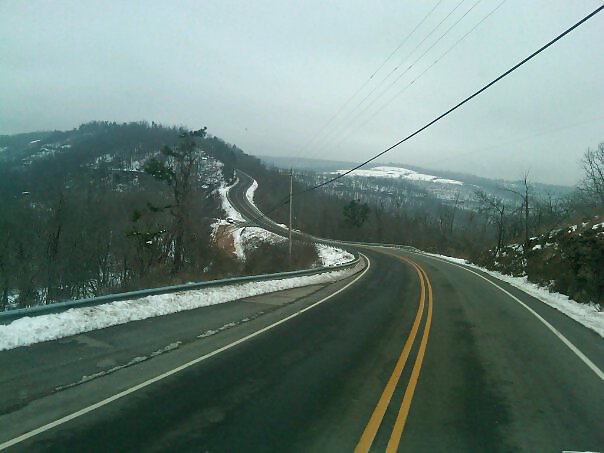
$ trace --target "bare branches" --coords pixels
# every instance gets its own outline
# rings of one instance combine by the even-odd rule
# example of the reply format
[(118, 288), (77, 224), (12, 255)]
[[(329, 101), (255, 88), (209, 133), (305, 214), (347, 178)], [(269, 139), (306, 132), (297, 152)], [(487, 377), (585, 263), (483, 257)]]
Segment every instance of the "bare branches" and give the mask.
[(503, 246), (505, 234), (506, 208), (505, 202), (501, 199), (493, 195), (488, 194), (481, 190), (477, 189), (475, 192), (475, 197), (477, 201), (481, 206), (479, 210), (487, 215), (487, 217), (491, 223), (495, 224), (497, 228), (497, 244), (495, 252), (496, 255)]
[(583, 157), (582, 162), (585, 173), (584, 178), (580, 186), (580, 190), (591, 198), (594, 199), (597, 204), (604, 206), (604, 142), (601, 142), (596, 149), (592, 149), (588, 148)]

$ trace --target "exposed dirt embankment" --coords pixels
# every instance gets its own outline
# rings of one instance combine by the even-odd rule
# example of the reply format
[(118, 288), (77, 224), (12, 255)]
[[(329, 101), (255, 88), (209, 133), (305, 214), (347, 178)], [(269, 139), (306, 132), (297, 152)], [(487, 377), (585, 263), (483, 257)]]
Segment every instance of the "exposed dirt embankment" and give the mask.
[(214, 237), (214, 245), (218, 248), (224, 251), (228, 256), (232, 256), (235, 252), (235, 248), (233, 234), (233, 227), (230, 225), (218, 225)]

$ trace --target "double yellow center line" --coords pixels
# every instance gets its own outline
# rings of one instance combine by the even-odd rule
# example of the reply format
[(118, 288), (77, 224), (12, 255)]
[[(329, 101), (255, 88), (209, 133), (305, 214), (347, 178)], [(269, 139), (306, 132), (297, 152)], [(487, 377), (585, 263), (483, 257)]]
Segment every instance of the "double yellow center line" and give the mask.
[(420, 296), (418, 309), (410, 332), (390, 377), (372, 414), (355, 449), (355, 453), (368, 452), (375, 438), (398, 383), (411, 349), (414, 343), (420, 326), (426, 300), (428, 301), (427, 316), (419, 348), (395, 423), (386, 448), (386, 452), (395, 452), (398, 448), (408, 415), (425, 353), (432, 320), (432, 288), (428, 276), (423, 268), (411, 260), (391, 253), (383, 252), (405, 261), (411, 265), (417, 272), (420, 284)]

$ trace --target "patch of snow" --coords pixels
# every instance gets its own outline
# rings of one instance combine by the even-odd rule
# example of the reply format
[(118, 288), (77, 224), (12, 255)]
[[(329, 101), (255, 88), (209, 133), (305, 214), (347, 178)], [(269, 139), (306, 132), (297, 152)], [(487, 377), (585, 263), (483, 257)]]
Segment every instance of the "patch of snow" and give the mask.
[(288, 241), (285, 237), (274, 233), (259, 227), (248, 227), (243, 229), (241, 233), (241, 238), (246, 248), (255, 248), (259, 246), (264, 243), (274, 244), (278, 244)]
[(237, 228), (231, 232), (233, 239), (234, 253), (238, 260), (245, 261), (246, 257), (243, 242), (241, 238), (241, 234), (242, 230), (241, 228)]
[[(455, 180), (440, 178), (436, 176), (424, 174), (411, 170), (400, 167), (382, 166), (378, 166), (367, 169), (360, 169), (354, 170), (351, 174), (352, 176), (386, 178), (398, 178), (413, 181), (427, 182), (441, 184), (463, 185), (463, 182)], [(334, 173), (341, 174), (346, 172), (349, 170), (343, 169)]]
[(249, 317), (244, 318), (238, 321), (232, 322), (227, 323), (216, 329), (211, 329), (203, 332), (196, 337), (202, 339), (216, 334), (223, 331), (242, 324), (243, 323), (248, 322), (261, 316), (265, 312), (261, 311)]
[(258, 188), (258, 184), (256, 180), (254, 180), (251, 186), (247, 189), (246, 193), (246, 197), (250, 204), (254, 205), (255, 206), (253, 198), (256, 190)]
[(321, 263), (322, 267), (330, 267), (335, 266), (349, 262), (354, 260), (354, 256), (350, 253), (344, 250), (335, 247), (322, 244), (315, 244)]
[(592, 227), (592, 230), (595, 230), (600, 228), (604, 228), (604, 222), (598, 224), (594, 224)]
[(29, 144), (33, 144), (37, 143), (41, 141), (39, 138), (38, 140), (34, 140), (29, 142)]
[(56, 387), (55, 390), (58, 391), (72, 387), (112, 373), (121, 369), (126, 368), (162, 354), (178, 348), (182, 343), (181, 341), (177, 341), (166, 346), (158, 350), (154, 351), (148, 356), (139, 356), (135, 357), (125, 364), (115, 366), (109, 369), (105, 370), (89, 375), (82, 376), (79, 380), (73, 383)]
[(569, 233), (574, 232), (577, 230), (578, 226), (576, 225), (572, 225), (572, 226), (568, 228), (570, 229), (568, 231)]
[(583, 304), (571, 299), (566, 295), (550, 291), (547, 287), (543, 287), (528, 281), (527, 277), (515, 277), (486, 269), (470, 263), (465, 260), (436, 254), (426, 253), (427, 255), (434, 256), (449, 261), (467, 266), (483, 272), (507, 283), (521, 290), (540, 301), (556, 309), (590, 329), (594, 331), (604, 338), (604, 313), (597, 304)]
[(252, 250), (257, 248), (263, 244), (278, 244), (288, 241), (285, 237), (274, 233), (259, 227), (244, 227), (233, 230), (233, 237), (235, 250), (235, 254), (240, 261), (245, 261), (246, 251)]
[(285, 279), (243, 283), (160, 295), (156, 295), (130, 300), (118, 301), (91, 307), (73, 308), (61, 313), (19, 318), (7, 325), (0, 326), (0, 351), (65, 337), (120, 324), (228, 302), (257, 295), (299, 287), (336, 281), (346, 277), (357, 271), (356, 267), (352, 269), (324, 272), (316, 275), (293, 277)]
[(236, 180), (228, 187), (223, 181), (218, 191), (220, 196), (222, 209), (225, 213), (227, 218), (230, 218), (234, 220), (244, 222), (245, 220), (242, 216), (233, 206), (230, 202), (227, 195), (230, 189), (238, 183), (238, 179), (234, 179)]
[(540, 244), (538, 244), (533, 247), (532, 248), (533, 251), (540, 250), (542, 249), (542, 245)]
[(107, 163), (109, 163), (113, 161), (113, 157), (111, 154), (107, 153), (97, 157), (94, 161), (94, 164)]

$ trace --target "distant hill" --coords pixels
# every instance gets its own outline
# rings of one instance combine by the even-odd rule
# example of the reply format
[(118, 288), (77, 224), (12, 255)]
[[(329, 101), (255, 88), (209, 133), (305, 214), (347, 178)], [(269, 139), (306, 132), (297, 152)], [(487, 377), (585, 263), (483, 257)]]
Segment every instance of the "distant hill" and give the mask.
[[(512, 191), (519, 191), (522, 187), (522, 181), (509, 181), (501, 179), (491, 179), (465, 173), (430, 169), (414, 165), (388, 162), (374, 162), (362, 168), (370, 172), (359, 172), (359, 176), (378, 177), (379, 175), (370, 171), (374, 168), (387, 166), (392, 167), (399, 167), (413, 171), (423, 175), (427, 175), (447, 180), (461, 181), (467, 186), (463, 189), (469, 194), (476, 188), (480, 189), (507, 200), (514, 201), (516, 197)], [(326, 160), (280, 156), (258, 156), (262, 161), (269, 165), (285, 169), (291, 168), (305, 171), (320, 172), (332, 172), (355, 167), (360, 162)], [(535, 195), (539, 196), (559, 198), (570, 194), (574, 189), (573, 187), (530, 182)], [(420, 185), (425, 185), (420, 178), (416, 178), (415, 182)]]

